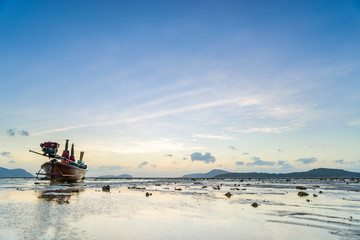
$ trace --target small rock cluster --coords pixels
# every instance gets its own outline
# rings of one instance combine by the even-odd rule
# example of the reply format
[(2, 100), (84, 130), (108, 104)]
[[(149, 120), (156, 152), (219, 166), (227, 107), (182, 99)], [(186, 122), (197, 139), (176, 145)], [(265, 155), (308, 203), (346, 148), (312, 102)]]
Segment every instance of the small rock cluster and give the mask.
[(105, 185), (102, 187), (102, 191), (106, 192), (110, 192), (110, 185)]

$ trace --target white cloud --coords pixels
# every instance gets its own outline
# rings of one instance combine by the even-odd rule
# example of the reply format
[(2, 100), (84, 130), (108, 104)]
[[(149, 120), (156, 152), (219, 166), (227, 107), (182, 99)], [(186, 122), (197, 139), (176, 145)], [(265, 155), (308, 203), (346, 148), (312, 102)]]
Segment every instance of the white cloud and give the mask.
[(266, 161), (259, 159), (261, 158), (255, 157), (250, 158), (254, 161), (252, 163), (248, 163), (245, 165), (250, 166), (274, 166), (275, 164), (275, 162), (271, 161)]
[(205, 153), (203, 156), (201, 152), (196, 152), (191, 154), (191, 160), (194, 161), (202, 161), (206, 163), (214, 163), (216, 160), (214, 156), (211, 156), (211, 153)]

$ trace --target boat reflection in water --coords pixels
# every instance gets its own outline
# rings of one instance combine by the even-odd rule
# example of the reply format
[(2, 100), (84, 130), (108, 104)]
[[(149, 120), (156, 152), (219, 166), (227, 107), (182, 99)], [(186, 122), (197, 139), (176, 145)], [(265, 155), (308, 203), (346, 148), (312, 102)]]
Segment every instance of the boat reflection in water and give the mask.
[(60, 204), (66, 204), (70, 203), (70, 199), (73, 195), (77, 195), (81, 192), (84, 192), (85, 190), (82, 185), (61, 185), (51, 184), (48, 188), (41, 190), (35, 190), (35, 192), (38, 198), (47, 201), (54, 201)]

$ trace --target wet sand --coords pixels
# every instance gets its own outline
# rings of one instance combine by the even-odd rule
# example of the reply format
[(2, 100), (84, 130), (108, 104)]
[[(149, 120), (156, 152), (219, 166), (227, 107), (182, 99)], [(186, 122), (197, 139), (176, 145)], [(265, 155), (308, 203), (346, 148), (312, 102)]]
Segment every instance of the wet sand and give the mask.
[[(168, 179), (90, 179), (74, 184), (51, 184), (46, 181), (39, 181), (37, 185), (35, 179), (0, 179), (0, 239), (175, 239), (348, 239), (360, 239), (360, 182), (356, 179), (264, 179), (236, 179), (214, 180)], [(110, 185), (110, 192), (102, 191), (104, 185)], [(301, 197), (297, 194), (302, 191), (310, 195)]]

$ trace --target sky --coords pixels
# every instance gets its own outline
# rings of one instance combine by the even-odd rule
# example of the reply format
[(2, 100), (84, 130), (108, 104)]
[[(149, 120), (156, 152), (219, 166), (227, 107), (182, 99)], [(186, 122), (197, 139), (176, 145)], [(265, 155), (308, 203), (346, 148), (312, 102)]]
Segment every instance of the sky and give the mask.
[(360, 172), (360, 1), (253, 1), (208, 0), (176, 1), (79, 1), (30, 1), (0, 0), (0, 166), (11, 169), (22, 168), (34, 174), (46, 159), (30, 153), (29, 149), (40, 152), (40, 143), (47, 141), (59, 142), (61, 153), (66, 139), (75, 144), (75, 152), (77, 159), (80, 151), (85, 151), (84, 161), (89, 167), (89, 176), (129, 174), (135, 177), (179, 177), (185, 174), (221, 169), (233, 172), (287, 172), (304, 171), (316, 168), (338, 168)]

